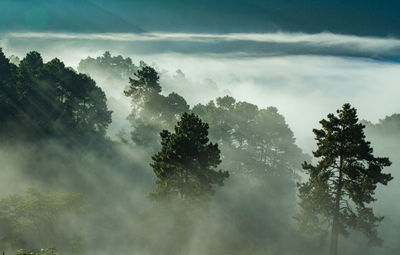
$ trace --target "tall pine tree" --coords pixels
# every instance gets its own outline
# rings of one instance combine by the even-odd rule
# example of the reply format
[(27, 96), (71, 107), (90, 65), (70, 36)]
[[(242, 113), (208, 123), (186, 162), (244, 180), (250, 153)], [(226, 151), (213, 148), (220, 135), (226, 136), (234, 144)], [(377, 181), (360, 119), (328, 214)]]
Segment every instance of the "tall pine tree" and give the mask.
[(222, 186), (224, 181), (229, 175), (227, 171), (215, 170), (221, 161), (218, 144), (210, 143), (208, 137), (208, 124), (201, 121), (197, 115), (184, 113), (175, 127), (174, 134), (164, 129), (161, 133), (161, 150), (152, 157), (154, 162), (151, 165), (157, 178), (156, 182), (157, 186), (155, 191), (152, 193), (154, 197), (179, 199), (185, 201), (206, 201), (215, 193), (214, 185)]
[(360, 231), (366, 235), (371, 245), (380, 245), (383, 240), (378, 237), (377, 230), (378, 223), (384, 218), (375, 216), (372, 208), (368, 205), (375, 200), (374, 193), (378, 183), (385, 185), (392, 179), (391, 175), (382, 173), (383, 168), (392, 164), (387, 157), (375, 157), (369, 142), (365, 140), (364, 130), (365, 126), (358, 121), (356, 109), (345, 103), (337, 115), (329, 114), (326, 119), (321, 120), (322, 129), (313, 129), (318, 148), (312, 153), (320, 161), (315, 165), (304, 162), (303, 167), (309, 175), (309, 181), (299, 184), (300, 212), (296, 217), (299, 222), (301, 228), (314, 232), (322, 231), (321, 226), (328, 226), (331, 231), (330, 255), (338, 254), (338, 240), (339, 234), (347, 236), (349, 228)]

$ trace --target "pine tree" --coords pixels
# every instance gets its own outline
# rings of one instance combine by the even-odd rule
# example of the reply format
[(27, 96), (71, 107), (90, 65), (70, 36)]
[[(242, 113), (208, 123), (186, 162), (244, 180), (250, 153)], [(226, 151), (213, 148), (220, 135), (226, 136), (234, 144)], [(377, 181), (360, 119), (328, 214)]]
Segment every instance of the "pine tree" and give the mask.
[(157, 186), (152, 195), (158, 198), (168, 198), (179, 199), (185, 201), (207, 201), (215, 192), (214, 185), (222, 186), (224, 181), (229, 175), (227, 171), (216, 170), (217, 166), (221, 163), (220, 155), (220, 151), (217, 144), (209, 142), (208, 135), (208, 124), (201, 121), (197, 115), (184, 113), (175, 127), (174, 134), (164, 129), (161, 133), (161, 150), (152, 157), (154, 162), (151, 165), (157, 178), (156, 182)]
[(365, 126), (358, 121), (356, 109), (345, 103), (342, 108), (337, 111), (338, 115), (329, 114), (326, 119), (321, 120), (322, 129), (313, 129), (318, 148), (312, 153), (320, 161), (315, 165), (304, 162), (303, 167), (309, 175), (309, 180), (299, 185), (300, 211), (296, 218), (299, 222), (301, 228), (314, 232), (319, 231), (323, 232), (321, 226), (328, 226), (331, 230), (331, 236), (330, 255), (338, 254), (338, 240), (339, 234), (347, 236), (349, 228), (360, 231), (366, 235), (371, 245), (380, 245), (383, 240), (378, 237), (377, 230), (378, 223), (384, 218), (375, 216), (372, 208), (368, 205), (375, 200), (374, 193), (378, 183), (385, 185), (392, 179), (391, 175), (382, 173), (383, 168), (392, 164), (387, 157), (375, 157), (369, 142), (365, 140), (364, 130)]
[(160, 142), (158, 134), (162, 130), (172, 128), (183, 113), (189, 111), (190, 106), (189, 106), (184, 98), (176, 93), (172, 92), (167, 97), (161, 94), (162, 88), (159, 82), (160, 77), (155, 69), (142, 62), (138, 70), (135, 74), (135, 78), (130, 78), (129, 82), (130, 86), (124, 91), (125, 95), (131, 98), (132, 102), (132, 111), (128, 118), (132, 127), (131, 136), (132, 140), (135, 144), (143, 147), (152, 152), (158, 151)]

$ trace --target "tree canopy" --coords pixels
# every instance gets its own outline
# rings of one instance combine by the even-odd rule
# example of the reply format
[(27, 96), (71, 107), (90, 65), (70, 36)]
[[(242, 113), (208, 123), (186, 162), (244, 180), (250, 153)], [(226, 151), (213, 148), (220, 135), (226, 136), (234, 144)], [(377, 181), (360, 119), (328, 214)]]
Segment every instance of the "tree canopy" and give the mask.
[(2, 131), (10, 136), (25, 136), (31, 139), (37, 139), (43, 137), (55, 136), (68, 138), (78, 141), (81, 137), (95, 136), (104, 137), (108, 126), (111, 122), (111, 111), (108, 110), (106, 98), (104, 93), (89, 76), (77, 73), (63, 64), (59, 59), (53, 59), (45, 64), (39, 52), (30, 52), (23, 58), (18, 66), (11, 64), (0, 49), (0, 71), (2, 75), (0, 82), (0, 117), (3, 124)]
[(339, 234), (348, 236), (348, 228), (360, 231), (368, 237), (370, 244), (380, 245), (383, 241), (378, 237), (377, 228), (378, 224), (383, 218), (374, 215), (372, 207), (368, 206), (371, 202), (375, 201), (374, 193), (378, 183), (385, 185), (392, 179), (390, 174), (382, 173), (383, 168), (392, 164), (387, 157), (375, 157), (369, 142), (365, 140), (364, 130), (365, 126), (358, 121), (356, 109), (345, 103), (341, 109), (337, 111), (337, 115), (329, 114), (326, 119), (321, 120), (322, 129), (313, 129), (318, 148), (312, 154), (319, 159), (317, 165), (304, 162), (303, 167), (309, 175), (309, 181), (299, 184), (300, 212), (297, 216), (300, 226), (304, 229), (312, 232), (323, 233), (322, 226), (331, 227), (331, 255), (337, 255)]
[(208, 124), (201, 121), (197, 115), (184, 113), (174, 129), (174, 133), (164, 130), (160, 133), (162, 149), (153, 156), (151, 166), (157, 178), (156, 182), (157, 187), (152, 196), (161, 197), (174, 197), (186, 201), (196, 201), (207, 200), (215, 193), (214, 185), (222, 186), (224, 181), (229, 175), (227, 171), (215, 170), (221, 162), (220, 155), (220, 151), (217, 144), (209, 142), (208, 135)]

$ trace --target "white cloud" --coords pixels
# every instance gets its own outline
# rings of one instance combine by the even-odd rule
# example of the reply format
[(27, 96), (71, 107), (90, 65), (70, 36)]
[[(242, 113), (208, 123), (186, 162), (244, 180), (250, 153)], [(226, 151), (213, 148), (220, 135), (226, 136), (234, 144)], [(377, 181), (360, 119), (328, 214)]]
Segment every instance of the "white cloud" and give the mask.
[(163, 33), (159, 32), (135, 34), (133, 33), (90, 33), (90, 34), (76, 33), (24, 32), (26, 33), (9, 33), (3, 36), (13, 39), (49, 39), (72, 40), (93, 40), (116, 41), (128, 42), (149, 41), (173, 41), (196, 42), (211, 43), (209, 42), (243, 41), (266, 43), (283, 43), (304, 44), (312, 46), (335, 47), (349, 47), (363, 51), (374, 51), (378, 52), (394, 50), (400, 48), (400, 40), (393, 38), (361, 37), (359, 36), (335, 34), (327, 32), (314, 34), (296, 33), (285, 33), (281, 32), (275, 33), (241, 33), (219, 34), (174, 33)]

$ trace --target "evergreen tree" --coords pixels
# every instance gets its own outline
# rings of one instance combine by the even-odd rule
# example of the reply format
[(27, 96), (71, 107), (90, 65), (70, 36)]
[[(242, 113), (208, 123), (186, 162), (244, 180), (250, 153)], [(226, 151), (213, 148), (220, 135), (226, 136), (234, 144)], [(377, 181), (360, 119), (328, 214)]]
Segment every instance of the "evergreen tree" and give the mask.
[(391, 175), (382, 173), (383, 168), (392, 164), (387, 157), (375, 157), (369, 142), (365, 140), (364, 130), (365, 126), (358, 121), (356, 109), (345, 103), (342, 108), (337, 111), (338, 115), (329, 114), (326, 119), (321, 120), (322, 129), (313, 129), (318, 148), (312, 154), (321, 160), (315, 165), (304, 162), (303, 167), (309, 175), (309, 181), (299, 184), (300, 212), (296, 217), (299, 222), (301, 228), (314, 232), (324, 232), (321, 226), (331, 227), (331, 236), (330, 255), (338, 254), (338, 240), (339, 234), (347, 236), (349, 228), (360, 231), (366, 235), (371, 245), (380, 245), (383, 240), (378, 237), (377, 229), (378, 223), (384, 218), (375, 216), (372, 207), (368, 206), (371, 202), (375, 201), (374, 192), (378, 183), (386, 185), (392, 179)]
[(210, 143), (208, 137), (208, 124), (201, 121), (197, 115), (184, 113), (175, 127), (174, 134), (164, 129), (161, 133), (161, 150), (152, 157), (154, 162), (151, 165), (157, 178), (156, 182), (157, 186), (155, 191), (152, 195), (159, 198), (165, 197), (176, 198), (186, 201), (206, 201), (215, 193), (214, 185), (222, 186), (224, 181), (229, 175), (227, 171), (216, 170), (217, 166), (221, 163), (220, 155), (220, 151), (217, 144)]
[(155, 69), (142, 63), (139, 69), (135, 74), (135, 77), (129, 79), (130, 87), (124, 91), (125, 95), (131, 98), (133, 107), (132, 112), (128, 118), (133, 129), (131, 133), (132, 140), (138, 145), (146, 147), (151, 151), (156, 151), (160, 142), (158, 138), (158, 133), (165, 128), (172, 128), (183, 112), (188, 112), (190, 108), (185, 99), (176, 93), (170, 93), (167, 97), (161, 94), (162, 89), (159, 82), (159, 75)]

